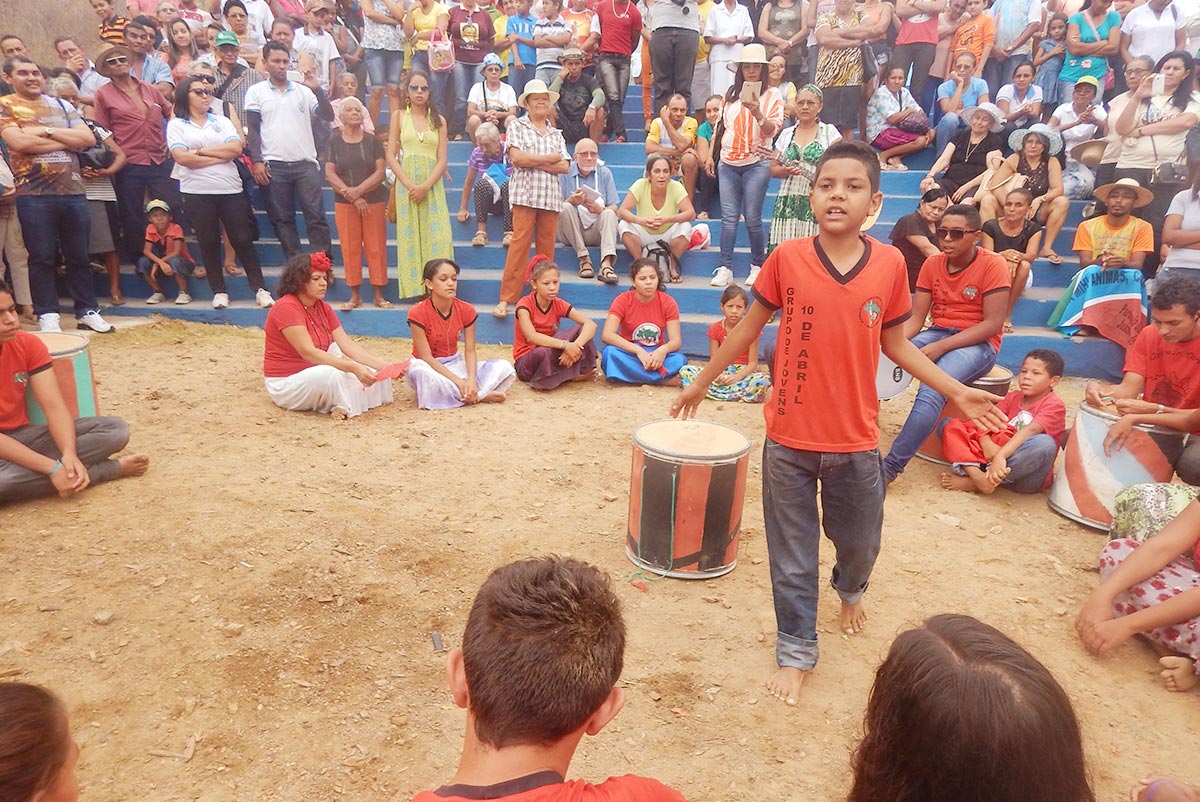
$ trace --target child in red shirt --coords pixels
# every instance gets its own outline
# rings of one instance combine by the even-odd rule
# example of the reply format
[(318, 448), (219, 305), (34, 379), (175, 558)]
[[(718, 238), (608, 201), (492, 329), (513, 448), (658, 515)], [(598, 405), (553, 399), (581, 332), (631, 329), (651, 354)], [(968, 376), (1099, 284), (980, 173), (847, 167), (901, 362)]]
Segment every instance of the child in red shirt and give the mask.
[(662, 278), (655, 261), (642, 257), (634, 260), (629, 271), (635, 288), (620, 294), (612, 303), (602, 331), (602, 370), (607, 381), (635, 384), (663, 384), (679, 386), (678, 373), (687, 361), (681, 352), (682, 342), (678, 305), (671, 297), (661, 290)]
[[(531, 264), (529, 282), (534, 290), (516, 303), (513, 355), (518, 378), (537, 390), (550, 390), (568, 381), (590, 380), (595, 374), (597, 351), (593, 341), (596, 330), (595, 322), (558, 296), (560, 283), (558, 266), (543, 255), (537, 255)], [(559, 328), (564, 318), (576, 324), (560, 333)]]
[[(757, 338), (743, 353), (736, 356), (733, 363), (726, 368), (725, 372), (717, 377), (709, 388), (706, 397), (713, 400), (752, 403), (762, 403), (770, 391), (771, 383), (769, 373), (760, 369), (758, 358), (759, 342)], [(748, 305), (748, 295), (743, 288), (735, 284), (730, 284), (721, 292), (720, 303), (724, 318), (712, 324), (707, 331), (710, 348), (710, 359), (714, 357), (728, 335), (742, 320)], [(702, 367), (688, 364), (680, 372), (680, 377), (685, 387), (691, 383), (700, 372)]]
[(457, 772), (446, 786), (418, 794), (412, 802), (465, 802), (469, 800), (510, 800), (514, 802), (685, 802), (681, 794), (655, 780), (631, 775), (613, 777), (598, 785), (565, 778), (570, 761), (582, 737), (597, 735), (622, 709), (626, 690), (617, 684), (622, 670), (626, 633), (620, 603), (607, 576), (592, 566), (570, 558), (552, 556), (512, 563), (494, 570), (477, 593), (468, 616), (461, 646), (448, 653), (446, 673), (455, 703), (467, 711), (464, 744)]
[(137, 260), (136, 271), (145, 277), (154, 292), (145, 302), (151, 305), (161, 303), (166, 298), (156, 277), (160, 274), (173, 277), (178, 287), (178, 294), (174, 304), (183, 305), (190, 303), (192, 299), (188, 291), (187, 277), (195, 273), (196, 268), (187, 250), (181, 225), (173, 222), (169, 205), (164, 201), (155, 199), (146, 203), (146, 211), (149, 222), (145, 231), (143, 255)]
[(1018, 379), (1019, 388), (1008, 393), (996, 407), (1009, 418), (1009, 426), (997, 433), (981, 432), (971, 424), (955, 419), (947, 420), (940, 431), (944, 455), (951, 464), (951, 472), (941, 474), (941, 483), (947, 489), (990, 494), (1001, 485), (1016, 492), (1033, 493), (1049, 489), (1052, 482), (1054, 462), (1066, 428), (1066, 406), (1054, 390), (1064, 371), (1064, 360), (1056, 351), (1035, 348), (1025, 356)]
[(767, 258), (753, 286), (755, 302), (709, 363), (673, 403), (670, 414), (692, 417), (711, 383), (754, 341), (777, 309), (781, 315), (773, 370), (774, 392), (764, 407), (767, 434), (763, 455), (763, 506), (778, 630), (776, 656), (779, 669), (766, 684), (771, 694), (792, 706), (797, 703), (801, 685), (818, 660), (816, 615), (819, 586), (818, 546), (822, 528), (837, 550), (832, 583), (841, 600), (840, 630), (848, 634), (860, 632), (867, 618), (862, 599), (880, 546), (885, 486), (878, 448), (878, 400), (874, 383), (881, 351), (922, 382), (949, 396), (984, 427), (996, 431), (1006, 422), (993, 407), (990, 394), (966, 386), (939, 370), (904, 335), (903, 324), (911, 313), (905, 260), (898, 250), (860, 234), (868, 215), (882, 204), (879, 161), (870, 147), (859, 141), (841, 141), (830, 146), (819, 161), (811, 199), (819, 236), (784, 241)]

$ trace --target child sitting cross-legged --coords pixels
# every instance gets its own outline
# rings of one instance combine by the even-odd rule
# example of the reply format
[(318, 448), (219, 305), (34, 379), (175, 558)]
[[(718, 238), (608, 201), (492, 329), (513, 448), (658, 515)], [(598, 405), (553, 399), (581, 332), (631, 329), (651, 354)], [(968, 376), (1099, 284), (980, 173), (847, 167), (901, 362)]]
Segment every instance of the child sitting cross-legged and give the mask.
[[(744, 353), (735, 358), (734, 363), (728, 366), (723, 373), (715, 378), (707, 391), (706, 398), (722, 401), (739, 401), (749, 403), (763, 403), (771, 386), (770, 374), (760, 368), (758, 360), (758, 337)], [(707, 331), (710, 347), (710, 358), (714, 357), (728, 335), (742, 321), (750, 301), (745, 290), (734, 283), (725, 287), (720, 296), (720, 304), (724, 319), (712, 324)], [(701, 366), (685, 365), (680, 371), (680, 378), (685, 387), (690, 384), (701, 371)]]
[(1047, 349), (1034, 349), (1025, 356), (1018, 378), (1018, 389), (1009, 392), (997, 407), (1009, 420), (1008, 426), (1000, 432), (982, 432), (973, 425), (956, 419), (948, 419), (940, 431), (944, 456), (951, 464), (952, 473), (942, 473), (941, 482), (946, 489), (991, 494), (999, 485), (1023, 493), (1034, 493), (1048, 489), (1051, 484), (1055, 459), (1065, 430), (1066, 405), (1054, 391), (1064, 371), (1064, 360), (1057, 352)]
[(469, 800), (519, 800), (523, 802), (684, 802), (682, 795), (655, 780), (631, 775), (610, 778), (599, 785), (565, 778), (569, 765), (583, 735), (596, 735), (617, 715), (624, 703), (625, 689), (617, 685), (622, 669), (626, 632), (620, 605), (607, 577), (594, 567), (573, 559), (552, 556), (510, 563), (494, 571), (478, 591), (467, 619), (461, 647), (451, 651), (447, 659), (447, 677), (456, 705), (467, 710), (464, 745), (458, 768), (446, 786), (418, 794), (412, 802), (465, 802)]

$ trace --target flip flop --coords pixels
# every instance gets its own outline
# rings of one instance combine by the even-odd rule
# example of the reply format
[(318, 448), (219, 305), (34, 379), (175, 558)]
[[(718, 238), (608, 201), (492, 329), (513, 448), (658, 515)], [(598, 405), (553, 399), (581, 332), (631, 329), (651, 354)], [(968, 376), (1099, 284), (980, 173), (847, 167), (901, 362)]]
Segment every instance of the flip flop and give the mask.
[(1063, 257), (1054, 252), (1047, 254), (1040, 254), (1041, 258), (1047, 259), (1051, 264), (1060, 265), (1063, 263)]
[(1003, 325), (1003, 333), (1008, 334), (1013, 333), (1014, 329), (1013, 325), (1010, 321), (1006, 321)]
[(341, 304), (340, 310), (344, 312), (348, 312), (352, 311), (356, 309), (361, 305), (350, 301), (348, 301)]
[(380, 309), (391, 309), (395, 308), (395, 305), (386, 299), (383, 299), (375, 303), (375, 306)]

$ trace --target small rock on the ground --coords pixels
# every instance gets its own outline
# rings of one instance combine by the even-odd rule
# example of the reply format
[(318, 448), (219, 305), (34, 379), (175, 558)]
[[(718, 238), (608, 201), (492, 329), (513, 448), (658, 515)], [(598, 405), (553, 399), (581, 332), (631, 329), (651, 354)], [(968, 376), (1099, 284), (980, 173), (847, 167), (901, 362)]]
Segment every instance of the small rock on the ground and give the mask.
[(111, 623), (115, 619), (115, 615), (112, 611), (100, 611), (93, 616), (93, 622), (98, 625), (105, 626)]

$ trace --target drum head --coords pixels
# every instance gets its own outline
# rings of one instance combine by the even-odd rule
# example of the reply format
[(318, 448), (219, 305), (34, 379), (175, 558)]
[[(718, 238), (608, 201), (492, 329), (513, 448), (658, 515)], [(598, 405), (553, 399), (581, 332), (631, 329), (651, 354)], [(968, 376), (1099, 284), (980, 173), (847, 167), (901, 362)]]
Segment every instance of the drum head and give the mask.
[(732, 427), (707, 421), (666, 419), (641, 425), (634, 433), (634, 442), (647, 451), (663, 455), (676, 460), (713, 461), (735, 458), (747, 453), (751, 443), (744, 434)]
[(89, 344), (86, 337), (78, 334), (59, 332), (31, 332), (45, 344), (53, 357), (58, 357), (80, 352), (86, 350)]
[(881, 354), (878, 365), (876, 378), (877, 396), (880, 400), (888, 400), (899, 395), (908, 387), (912, 380), (912, 376), (897, 365), (885, 355)]

